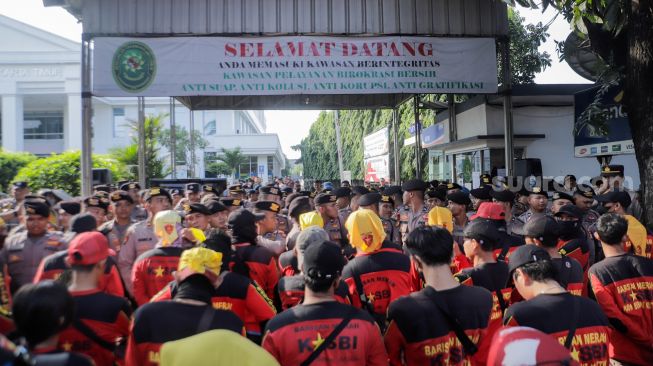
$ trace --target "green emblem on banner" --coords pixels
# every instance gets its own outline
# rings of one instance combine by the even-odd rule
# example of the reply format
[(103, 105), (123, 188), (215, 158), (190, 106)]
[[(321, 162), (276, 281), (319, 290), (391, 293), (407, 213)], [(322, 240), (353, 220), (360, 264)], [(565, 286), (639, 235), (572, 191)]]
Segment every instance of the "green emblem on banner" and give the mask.
[(135, 41), (124, 43), (124, 44), (117, 49), (113, 57), (112, 66), (112, 72), (114, 80), (119, 87), (127, 92), (136, 93), (147, 89), (154, 79), (156, 72), (156, 63), (154, 54), (150, 48), (144, 43)]

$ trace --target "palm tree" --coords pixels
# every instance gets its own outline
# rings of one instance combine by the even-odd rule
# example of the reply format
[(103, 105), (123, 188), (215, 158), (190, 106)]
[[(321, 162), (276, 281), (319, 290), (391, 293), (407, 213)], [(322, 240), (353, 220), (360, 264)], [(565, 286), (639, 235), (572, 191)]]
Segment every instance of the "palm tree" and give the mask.
[(247, 157), (241, 153), (241, 147), (237, 147), (231, 150), (223, 148), (221, 148), (222, 154), (216, 157), (216, 160), (220, 161), (227, 165), (231, 170), (233, 177), (239, 172), (239, 168), (241, 164), (247, 162)]

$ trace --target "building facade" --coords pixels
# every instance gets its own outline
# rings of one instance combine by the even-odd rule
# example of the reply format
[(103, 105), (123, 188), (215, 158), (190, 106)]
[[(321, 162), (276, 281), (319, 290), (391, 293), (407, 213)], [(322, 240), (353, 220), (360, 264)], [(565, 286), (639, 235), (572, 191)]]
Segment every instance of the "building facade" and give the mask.
[[(0, 129), (2, 148), (7, 151), (24, 151), (43, 156), (68, 150), (81, 149), (81, 44), (0, 15), (0, 74), (0, 94), (1, 98)], [(277, 134), (266, 134), (266, 123), (263, 111), (191, 111), (177, 102), (175, 106), (175, 120), (177, 127), (189, 131), (193, 114), (194, 128), (208, 143), (205, 149), (195, 149), (197, 164), (192, 170), (183, 157), (177, 157), (177, 178), (188, 178), (188, 171), (194, 171), (196, 177), (212, 176), (205, 168), (220, 155), (222, 148), (231, 149), (240, 147), (247, 160), (239, 169), (239, 177), (258, 176), (266, 181), (273, 176), (280, 176), (286, 161)], [(108, 154), (112, 148), (125, 146), (131, 143), (134, 133), (130, 125), (138, 119), (137, 98), (93, 98), (93, 154)], [(170, 122), (170, 98), (146, 98), (145, 115), (161, 116), (164, 126), (168, 127)], [(162, 149), (162, 157), (169, 157), (169, 151)]]

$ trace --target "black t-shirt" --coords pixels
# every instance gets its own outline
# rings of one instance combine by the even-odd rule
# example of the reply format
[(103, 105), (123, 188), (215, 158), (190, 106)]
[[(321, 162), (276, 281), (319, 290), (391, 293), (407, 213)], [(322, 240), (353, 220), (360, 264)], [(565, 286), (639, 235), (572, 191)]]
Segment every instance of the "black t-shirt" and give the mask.
[(561, 258), (552, 258), (551, 260), (556, 270), (556, 281), (564, 288), (571, 292), (572, 294), (580, 296), (582, 292), (584, 280), (584, 273), (581, 265), (577, 260), (570, 257), (563, 257)]
[(466, 285), (480, 286), (490, 291), (502, 290), (507, 287), (507, 285), (509, 278), (509, 270), (508, 265), (504, 262), (497, 262), (495, 263), (485, 263), (472, 268), (468, 268), (463, 270), (455, 276), (458, 281)]

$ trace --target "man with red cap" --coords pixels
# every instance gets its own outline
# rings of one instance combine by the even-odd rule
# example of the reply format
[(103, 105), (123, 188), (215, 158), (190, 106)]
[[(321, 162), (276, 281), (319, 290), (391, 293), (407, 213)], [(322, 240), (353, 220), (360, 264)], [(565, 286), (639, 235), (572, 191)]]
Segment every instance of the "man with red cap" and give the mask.
[(70, 326), (60, 334), (59, 345), (63, 350), (76, 352), (84, 354), (92, 358), (97, 366), (110, 366), (122, 360), (116, 358), (116, 345), (126, 340), (129, 333), (129, 319), (132, 311), (124, 298), (107, 294), (101, 291), (98, 287), (100, 279), (104, 273), (105, 263), (108, 257), (115, 254), (109, 247), (108, 241), (104, 235), (96, 231), (92, 231), (77, 235), (72, 241), (68, 249), (66, 261), (70, 267), (72, 273), (69, 290), (75, 302), (75, 318)]
[(245, 331), (243, 323), (233, 312), (215, 309), (211, 304), (215, 288), (220, 286), (221, 281), (219, 275), (222, 264), (222, 255), (206, 248), (197, 247), (184, 251), (180, 259), (175, 276), (179, 288), (171, 301), (152, 302), (142, 306), (134, 313), (126, 354), (126, 366), (158, 366), (160, 362), (160, 349), (163, 343), (185, 338), (214, 329), (226, 329), (245, 336)]
[(523, 238), (513, 235), (508, 232), (508, 223), (505, 216), (509, 215), (509, 211), (503, 203), (493, 202), (483, 202), (480, 206), (476, 214), (470, 218), (473, 220), (486, 220), (496, 228), (498, 235), (494, 252), (496, 259), (500, 261), (507, 261), (511, 253), (518, 247), (524, 244)]

